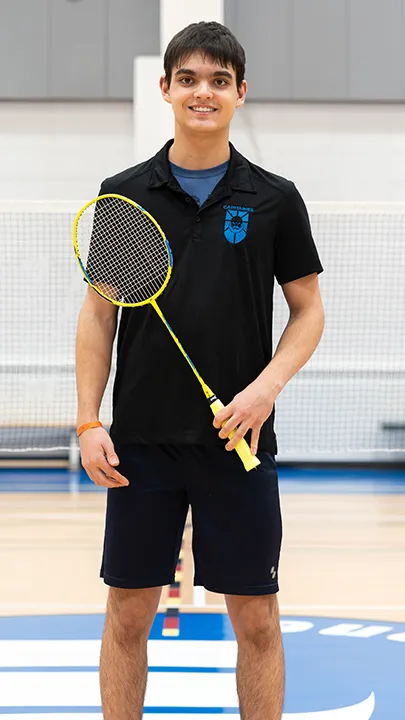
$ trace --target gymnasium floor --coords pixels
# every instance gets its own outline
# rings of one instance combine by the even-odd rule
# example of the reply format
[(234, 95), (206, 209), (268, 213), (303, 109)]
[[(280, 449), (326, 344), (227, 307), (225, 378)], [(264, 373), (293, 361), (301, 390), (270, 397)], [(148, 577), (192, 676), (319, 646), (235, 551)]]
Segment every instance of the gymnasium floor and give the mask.
[[(280, 571), (280, 600), (287, 673), (285, 720), (405, 720), (405, 470), (345, 470), (293, 469), (279, 468), (284, 524), (283, 556)], [(63, 720), (102, 720), (97, 670), (106, 588), (98, 577), (104, 517), (105, 492), (85, 481), (85, 476), (60, 470), (0, 470), (0, 715), (7, 720)], [(149, 646), (150, 672), (144, 717), (213, 720), (223, 713), (238, 717), (234, 671), (237, 645), (221, 597), (192, 587), (191, 527), (187, 527), (184, 540), (180, 579), (181, 601), (178, 637), (165, 637), (163, 630), (167, 610), (168, 588), (153, 628)]]

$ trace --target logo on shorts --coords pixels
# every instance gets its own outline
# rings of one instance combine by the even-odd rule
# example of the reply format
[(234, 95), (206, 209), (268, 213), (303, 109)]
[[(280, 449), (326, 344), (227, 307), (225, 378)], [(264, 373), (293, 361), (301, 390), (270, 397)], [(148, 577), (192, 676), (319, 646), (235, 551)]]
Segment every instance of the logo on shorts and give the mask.
[(237, 244), (244, 240), (247, 233), (250, 213), (254, 212), (254, 208), (245, 207), (241, 206), (225, 205), (224, 208), (226, 212), (224, 228), (224, 234), (227, 240), (232, 244)]

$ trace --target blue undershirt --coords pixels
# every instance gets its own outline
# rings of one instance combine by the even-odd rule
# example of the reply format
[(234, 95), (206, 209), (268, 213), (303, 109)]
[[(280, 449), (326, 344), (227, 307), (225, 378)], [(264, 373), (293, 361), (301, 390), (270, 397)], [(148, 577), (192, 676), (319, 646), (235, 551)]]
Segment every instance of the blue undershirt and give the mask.
[(229, 161), (215, 167), (202, 170), (191, 170), (180, 167), (170, 162), (171, 172), (185, 192), (195, 200), (200, 207), (203, 204), (225, 174), (229, 164)]

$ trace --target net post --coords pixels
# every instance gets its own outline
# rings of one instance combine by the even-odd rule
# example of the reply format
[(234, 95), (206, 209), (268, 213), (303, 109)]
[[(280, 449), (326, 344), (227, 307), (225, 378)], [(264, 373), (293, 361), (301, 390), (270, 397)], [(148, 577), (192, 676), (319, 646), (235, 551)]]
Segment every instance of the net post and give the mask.
[(71, 431), (70, 438), (68, 456), (69, 484), (69, 491), (72, 493), (76, 493), (79, 491), (81, 463), (80, 454), (80, 448), (75, 431)]

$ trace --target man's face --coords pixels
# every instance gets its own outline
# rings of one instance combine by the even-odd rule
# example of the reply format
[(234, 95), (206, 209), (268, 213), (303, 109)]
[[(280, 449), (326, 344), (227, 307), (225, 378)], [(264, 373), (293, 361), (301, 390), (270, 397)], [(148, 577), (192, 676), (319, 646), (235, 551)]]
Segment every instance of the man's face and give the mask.
[(183, 129), (200, 133), (211, 133), (220, 131), (228, 128), (236, 108), (243, 105), (247, 88), (245, 80), (237, 89), (235, 70), (231, 67), (224, 67), (199, 54), (193, 54), (178, 66), (173, 68), (170, 87), (162, 76), (160, 84), (164, 99), (172, 105), (176, 121)]

